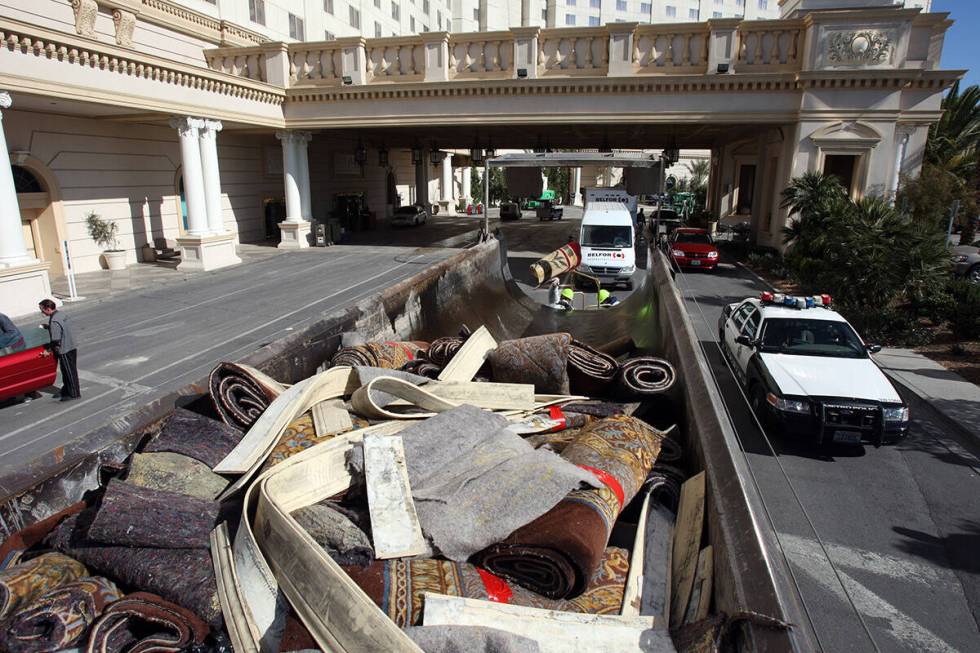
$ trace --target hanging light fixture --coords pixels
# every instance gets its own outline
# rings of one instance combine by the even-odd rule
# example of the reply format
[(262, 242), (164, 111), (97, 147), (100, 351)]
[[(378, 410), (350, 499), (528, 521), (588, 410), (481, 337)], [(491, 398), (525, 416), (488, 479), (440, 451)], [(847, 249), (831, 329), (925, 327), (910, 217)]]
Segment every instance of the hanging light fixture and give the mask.
[(359, 140), (355, 150), (354, 155), (355, 160), (358, 164), (363, 166), (366, 162), (367, 158), (367, 151), (363, 143)]
[(430, 160), (433, 165), (437, 165), (443, 160), (444, 154), (439, 150), (434, 142), (433, 142), (431, 146), (430, 153)]
[(387, 167), (389, 164), (389, 153), (387, 148), (383, 143), (378, 149), (378, 165), (381, 167)]
[(484, 150), (475, 146), (477, 145), (475, 143), (474, 146), (470, 151), (470, 155), (471, 159), (474, 164), (479, 164), (483, 162), (484, 158)]
[(411, 159), (413, 164), (417, 165), (422, 162), (422, 151), (417, 147), (413, 147), (411, 151)]

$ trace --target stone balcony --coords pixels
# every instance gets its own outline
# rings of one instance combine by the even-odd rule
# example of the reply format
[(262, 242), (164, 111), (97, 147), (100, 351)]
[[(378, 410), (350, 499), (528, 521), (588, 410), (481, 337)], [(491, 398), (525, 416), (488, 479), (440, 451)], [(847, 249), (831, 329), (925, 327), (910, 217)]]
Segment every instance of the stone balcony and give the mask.
[(205, 50), (205, 57), (211, 70), (288, 89), (488, 80), (565, 78), (747, 75), (851, 71), (935, 70), (938, 66), (945, 32), (951, 23), (945, 14), (922, 14), (918, 10), (876, 9), (863, 10), (812, 12), (801, 18), (764, 21), (724, 19), (696, 23), (660, 24), (613, 23), (603, 27), (546, 29), (514, 28), (505, 31), (465, 33), (427, 33), (414, 36), (370, 39), (357, 37), (318, 42), (261, 44), (251, 47), (224, 47)]

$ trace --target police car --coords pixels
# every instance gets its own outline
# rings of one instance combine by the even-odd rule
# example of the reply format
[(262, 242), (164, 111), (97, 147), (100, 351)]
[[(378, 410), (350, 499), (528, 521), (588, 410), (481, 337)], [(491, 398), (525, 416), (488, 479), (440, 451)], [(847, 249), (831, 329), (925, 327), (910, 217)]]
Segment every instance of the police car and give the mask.
[(879, 345), (866, 345), (845, 319), (831, 308), (831, 296), (798, 297), (766, 292), (758, 298), (751, 298), (725, 306), (718, 324), (722, 349), (747, 392), (752, 408), (764, 425), (817, 442), (857, 444), (868, 442), (878, 446), (885, 441), (900, 439), (908, 432), (909, 410), (890, 381), (868, 355), (881, 350)]

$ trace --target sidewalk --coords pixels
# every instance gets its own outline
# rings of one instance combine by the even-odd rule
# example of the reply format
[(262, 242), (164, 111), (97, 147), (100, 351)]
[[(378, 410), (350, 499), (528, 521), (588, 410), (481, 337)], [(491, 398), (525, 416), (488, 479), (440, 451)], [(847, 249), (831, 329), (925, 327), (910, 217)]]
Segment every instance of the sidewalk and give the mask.
[(877, 363), (893, 378), (929, 404), (980, 445), (980, 387), (968, 381), (928, 358), (908, 349), (887, 348), (873, 356)]

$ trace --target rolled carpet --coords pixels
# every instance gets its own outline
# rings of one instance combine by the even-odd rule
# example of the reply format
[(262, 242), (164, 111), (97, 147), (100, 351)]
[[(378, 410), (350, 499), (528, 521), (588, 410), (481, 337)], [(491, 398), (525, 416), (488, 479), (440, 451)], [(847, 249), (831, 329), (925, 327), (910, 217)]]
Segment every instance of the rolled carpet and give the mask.
[(433, 341), (427, 351), (426, 356), (429, 360), (441, 367), (445, 367), (461, 348), (465, 342), (466, 338), (458, 336), (451, 336), (438, 338)]
[(85, 502), (80, 501), (44, 519), (30, 525), (13, 533), (0, 544), (0, 570), (5, 570), (19, 563), (27, 550), (44, 540), (64, 519), (85, 509)]
[(500, 342), (497, 348), (489, 353), (488, 358), (492, 366), (493, 382), (533, 384), (537, 393), (560, 394), (569, 394), (569, 375), (568, 371), (569, 355), (572, 339), (568, 333), (555, 333)]
[(107, 605), (121, 598), (122, 594), (112, 582), (102, 577), (83, 577), (46, 593), (28, 607), (14, 615), (7, 628), (0, 633), (0, 642), (5, 650), (11, 653), (46, 653), (73, 647), (82, 643), (89, 628), (103, 612)]
[(577, 267), (581, 261), (581, 251), (578, 242), (570, 242), (542, 258), (530, 266), (531, 273), (535, 276), (538, 286), (550, 279)]
[(629, 359), (620, 364), (619, 374), (616, 380), (619, 392), (627, 397), (639, 397), (663, 393), (670, 389), (676, 380), (676, 373), (672, 365), (664, 359), (643, 356)]
[(209, 377), (209, 386), (212, 403), (224, 422), (233, 427), (244, 430), (249, 429), (268, 406), (283, 390), (283, 386), (270, 377), (249, 366), (226, 362), (221, 362), (213, 369)]
[(125, 479), (128, 484), (186, 495), (208, 501), (214, 500), (227, 486), (230, 481), (215, 473), (204, 463), (185, 455), (170, 452), (134, 453)]
[(177, 408), (158, 434), (142, 450), (147, 453), (156, 452), (170, 452), (185, 455), (200, 461), (212, 469), (233, 450), (243, 436), (243, 432), (223, 422), (183, 409)]
[(49, 541), (51, 546), (81, 561), (90, 569), (130, 588), (154, 593), (193, 612), (209, 624), (220, 626), (222, 619), (211, 555), (207, 549), (170, 549), (123, 546), (107, 546), (92, 542), (87, 537), (88, 524), (93, 515), (87, 511), (67, 518), (55, 531)]
[(61, 553), (51, 552), (22, 562), (0, 572), (0, 622), (3, 622), (20, 610), (27, 607), (44, 594), (58, 587), (88, 575), (86, 568), (82, 563)]
[(377, 561), (366, 567), (344, 567), (345, 571), (385, 613), (400, 627), (420, 624), (424, 604), (424, 596), (426, 592), (507, 603), (521, 606), (590, 614), (618, 614), (621, 609), (626, 579), (629, 571), (629, 553), (625, 549), (610, 547), (600, 554), (601, 562), (588, 580), (587, 587), (578, 597), (570, 600), (552, 600), (510, 583), (471, 564), (437, 559), (398, 559)]
[(603, 487), (575, 490), (549, 512), (515, 531), (504, 540), (474, 555), (471, 561), (491, 572), (549, 598), (562, 599), (580, 595), (599, 565), (614, 523), (621, 511), (633, 498), (654, 465), (663, 435), (638, 419), (626, 416), (614, 416), (588, 424), (560, 454), (563, 458), (591, 472), (603, 483)]
[(429, 343), (417, 341), (387, 341), (367, 343), (344, 348), (337, 352), (331, 360), (331, 366), (364, 366), (398, 370), (429, 348)]
[(186, 548), (208, 548), (210, 532), (214, 527), (218, 517), (219, 507), (217, 503), (174, 492), (133, 485), (113, 478), (107, 486), (99, 508), (88, 532), (88, 537), (94, 542), (106, 545), (175, 549)]
[(202, 644), (209, 633), (209, 627), (191, 612), (151, 593), (137, 592), (119, 600), (109, 606), (91, 629), (85, 649), (86, 653), (176, 653), (197, 644)]
[(568, 371), (570, 388), (573, 393), (593, 396), (601, 394), (614, 379), (619, 369), (619, 365), (615, 358), (577, 340), (572, 340), (568, 360)]
[(431, 379), (437, 379), (439, 374), (442, 370), (442, 366), (438, 365), (427, 358), (418, 358), (409, 362), (400, 370), (413, 374)]

